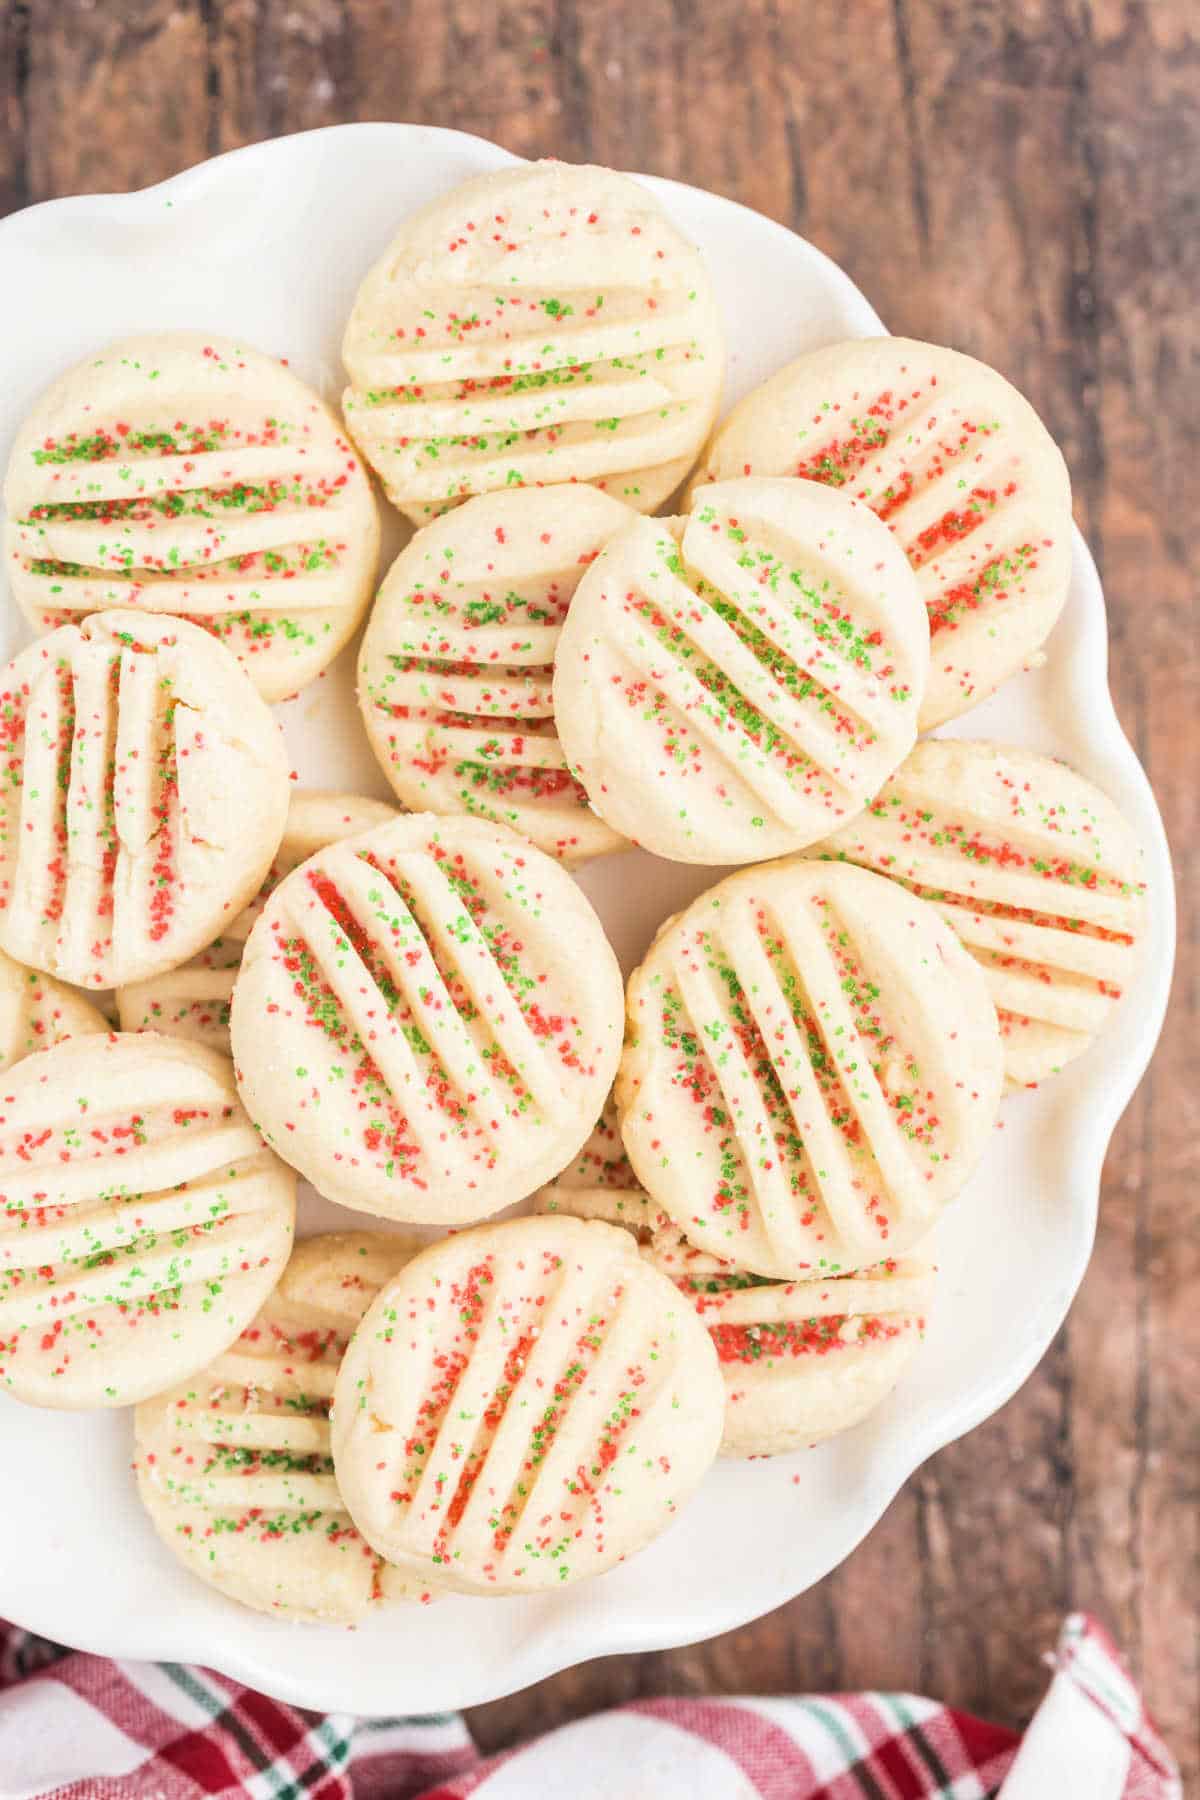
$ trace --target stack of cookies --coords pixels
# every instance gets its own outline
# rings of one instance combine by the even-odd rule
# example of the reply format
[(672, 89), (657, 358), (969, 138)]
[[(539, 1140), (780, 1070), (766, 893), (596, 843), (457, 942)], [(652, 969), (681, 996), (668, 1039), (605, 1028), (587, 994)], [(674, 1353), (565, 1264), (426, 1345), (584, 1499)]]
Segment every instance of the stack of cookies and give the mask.
[[(539, 163), (473, 180), (408, 219), (361, 286), (345, 331), (342, 418), (277, 361), (239, 342), (200, 334), (130, 339), (88, 357), (46, 392), (16, 439), (5, 487), (9, 582), (36, 635), (2, 674), (5, 778), (0, 788), (0, 1384), (19, 1401), (58, 1408), (136, 1407), (136, 1486), (161, 1537), (196, 1575), (241, 1603), (299, 1618), (349, 1621), (395, 1601), (540, 1592), (601, 1573), (650, 1542), (684, 1506), (715, 1457), (787, 1453), (854, 1426), (888, 1398), (922, 1339), (936, 1281), (926, 1236), (985, 1156), (1004, 1090), (1052, 1077), (1102, 1030), (1137, 964), (1144, 912), (1139, 844), (1111, 802), (1078, 772), (1023, 748), (928, 734), (1035, 660), (1067, 597), (1071, 491), (1062, 457), (1032, 408), (998, 373), (955, 351), (888, 337), (824, 346), (780, 371), (716, 424), (725, 361), (721, 319), (704, 262), (639, 184), (605, 170)], [(363, 624), (357, 674), (362, 725), (395, 800), (292, 790), (274, 703), (317, 679)], [(631, 846), (678, 863), (736, 868), (661, 928), (628, 983), (574, 869)], [(293, 1244), (298, 1175), (349, 1213), (344, 1231)], [(373, 478), (414, 532), (376, 589), (380, 519)]]

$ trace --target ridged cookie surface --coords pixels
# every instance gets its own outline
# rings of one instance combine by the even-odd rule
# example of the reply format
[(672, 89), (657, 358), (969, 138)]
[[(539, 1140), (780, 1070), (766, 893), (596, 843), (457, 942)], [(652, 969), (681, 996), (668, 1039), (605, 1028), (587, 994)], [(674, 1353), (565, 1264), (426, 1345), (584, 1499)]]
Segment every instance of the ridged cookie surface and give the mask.
[(568, 1163), (586, 1139), (615, 1075), (622, 1030), (621, 982), (616, 960), (589, 901), (560, 865), (500, 825), (417, 814), (320, 852), (288, 876), (270, 897), (248, 941), (234, 991), (231, 1028), (241, 1096), (267, 1139), (331, 1199), (391, 1218), (452, 1224), (482, 1218), (523, 1197)]
[(1104, 1027), (1140, 962), (1145, 915), (1141, 849), (1131, 829), (1106, 795), (1069, 766), (1021, 747), (953, 740), (930, 740), (919, 745), (863, 815), (822, 844), (820, 851), (880, 871), (932, 903), (982, 967), (1000, 1019), (1008, 1081), (1025, 1086), (1051, 1075), (1082, 1053)]
[(901, 1254), (920, 1239), (980, 1161), (995, 1118), (1002, 1078), (1001, 1037), (983, 973), (933, 907), (885, 879), (856, 868), (797, 857), (742, 871), (710, 889), (664, 926), (627, 987), (628, 1037), (616, 1089), (624, 1144), (641, 1183), (696, 1247), (758, 1273), (788, 1279), (842, 1273)]
[(363, 1537), (398, 1567), (465, 1591), (488, 1594), (545, 1591), (601, 1572), (644, 1546), (668, 1524), (710, 1466), (721, 1436), (724, 1393), (712, 1345), (698, 1317), (672, 1284), (642, 1261), (631, 1236), (605, 1225), (544, 1216), (484, 1227), (445, 1239), (413, 1259), (375, 1300), (346, 1354), (335, 1387), (332, 1445), (340, 1487)]
[(569, 765), (609, 824), (657, 855), (691, 863), (741, 863), (803, 847), (861, 809), (912, 746), (928, 668), (929, 632), (916, 581), (900, 549), (869, 508), (801, 481), (751, 479), (698, 487), (685, 520), (635, 520), (612, 540), (582, 579), (563, 629), (554, 671), (554, 707)]
[(364, 724), (384, 774), (401, 800), (412, 809), (477, 816), (510, 826), (568, 864), (621, 847), (623, 839), (589, 808), (587, 794), (568, 770), (554, 721), (551, 687), (560, 629), (581, 577), (608, 540), (634, 517), (629, 508), (584, 484), (479, 496), (418, 532), (390, 569), (374, 607), (360, 652), (358, 689)]
[(119, 988), (115, 997), (122, 1031), (151, 1030), (200, 1042), (226, 1055), (230, 1053), (229, 1024), (233, 987), (246, 940), (269, 895), (283, 877), (321, 847), (386, 823), (397, 815), (395, 809), (382, 802), (361, 796), (313, 790), (292, 792), (283, 839), (256, 899), (201, 953), (186, 964), (146, 981)]
[(50, 1407), (87, 1408), (131, 1404), (159, 1391), (206, 1363), (235, 1339), (276, 1284), (292, 1246), (296, 1176), (263, 1145), (238, 1101), (230, 1062), (200, 1047), (151, 1034), (74, 1037), (9, 1069), (0, 1088), (0, 1383), (19, 1400)]
[(130, 338), (86, 358), (42, 395), (13, 444), (5, 486), (7, 563), (14, 596), (40, 631), (114, 608), (185, 618), (211, 632), (239, 659), (264, 697), (277, 700), (312, 681), (350, 637), (370, 597), (378, 548), (378, 515), (368, 478), (341, 425), (315, 394), (280, 362), (234, 340), (194, 332)]
[(343, 405), (348, 427), (396, 506), (418, 524), (472, 494), (523, 486), (589, 481), (641, 511), (651, 512), (673, 492), (691, 468), (714, 419), (725, 361), (722, 334), (705, 262), (640, 183), (606, 169), (543, 162), (508, 168), (468, 181), (409, 217), (359, 290), (342, 346), (349, 382)]
[(1072, 555), (1070, 482), (1063, 457), (1033, 408), (998, 372), (960, 352), (899, 337), (845, 341), (809, 352), (772, 376), (738, 405), (718, 429), (701, 461), (698, 482), (748, 475), (791, 475), (826, 484), (865, 502), (889, 525), (914, 568), (929, 615), (931, 646), (930, 674), (919, 722), (922, 732), (969, 709), (1030, 660), (1048, 635), (1065, 603)]
[(915, 1261), (888, 1261), (850, 1275), (785, 1283), (758, 1275), (694, 1247), (640, 1189), (571, 1188), (551, 1183), (534, 1198), (534, 1212), (603, 1220), (631, 1231), (648, 1263), (669, 1277), (695, 1307), (714, 1343), (727, 1394), (721, 1455), (759, 1457), (802, 1448), (857, 1425), (888, 1397), (921, 1341), (932, 1290), (932, 1269)]
[(288, 806), (288, 767), (279, 726), (239, 665), (218, 642), (189, 623), (127, 612), (106, 612), (58, 629), (28, 646), (0, 674), (0, 710), (6, 743), (6, 781), (0, 793), (0, 947), (14, 958), (84, 988), (121, 986), (181, 964), (220, 934), (259, 889), (280, 841)]
[(405, 1239), (366, 1232), (319, 1236), (297, 1245), (275, 1291), (233, 1345), (196, 1375), (137, 1407), (135, 1468), (141, 1497), (163, 1541), (194, 1574), (243, 1604), (297, 1618), (351, 1623), (379, 1603), (402, 1598), (432, 1598), (432, 1590), (393, 1569), (364, 1543), (343, 1506), (333, 1471), (328, 1417), (336, 1371), (351, 1334), (374, 1297), (414, 1251)]

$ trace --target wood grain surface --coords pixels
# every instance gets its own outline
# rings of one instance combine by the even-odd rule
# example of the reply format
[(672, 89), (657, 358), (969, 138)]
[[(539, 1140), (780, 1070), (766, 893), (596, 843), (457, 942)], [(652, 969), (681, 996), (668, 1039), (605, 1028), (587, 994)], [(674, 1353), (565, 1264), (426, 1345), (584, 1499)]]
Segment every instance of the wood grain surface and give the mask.
[(1192, 534), (1200, 517), (1197, 295), (1200, 291), (1200, 11), (1188, 0), (720, 0), (283, 0), (1, 0), (0, 211), (61, 194), (138, 187), (237, 144), (328, 123), (385, 118), (464, 127), (529, 155), (549, 153), (675, 176), (740, 200), (804, 233), (847, 268), (895, 331), (955, 344), (999, 366), (1030, 396), (1067, 452), (1081, 521), (1104, 572), (1112, 628), (1112, 683), (1120, 715), (1157, 791), (1174, 849), (1182, 912), (1175, 1000), (1160, 1051), (1111, 1144), (1096, 1257), (1067, 1324), (1036, 1374), (999, 1416), (929, 1462), (850, 1561), (813, 1591), (749, 1627), (691, 1649), (589, 1663), (470, 1716), (487, 1748), (606, 1704), (646, 1694), (881, 1686), (923, 1690), (1006, 1723), (1026, 1720), (1047, 1679), (1038, 1659), (1070, 1606), (1093, 1609), (1121, 1642), (1188, 1777), (1198, 1779), (1200, 1267), (1197, 1229), (1196, 888), (1200, 689)]

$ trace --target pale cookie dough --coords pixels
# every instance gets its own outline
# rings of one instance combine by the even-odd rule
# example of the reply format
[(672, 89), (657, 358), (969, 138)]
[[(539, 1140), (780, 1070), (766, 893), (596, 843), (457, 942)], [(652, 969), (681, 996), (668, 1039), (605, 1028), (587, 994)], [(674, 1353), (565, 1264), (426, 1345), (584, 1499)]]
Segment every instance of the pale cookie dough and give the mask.
[(929, 630), (917, 583), (899, 547), (868, 507), (805, 481), (749, 479), (697, 488), (689, 516), (680, 520), (635, 519), (597, 559), (580, 582), (560, 639), (553, 683), (554, 712), (569, 765), (608, 824), (658, 855), (684, 862), (710, 864), (751, 861), (802, 848), (861, 810), (913, 745), (928, 668)]
[(70, 1037), (109, 1032), (110, 1026), (105, 1016), (78, 991), (37, 971), (23, 966), (0, 952), (0, 1073), (26, 1057)]
[(418, 532), (390, 569), (371, 615), (359, 657), (358, 697), (367, 734), (384, 774), (405, 806), (447, 814), (470, 814), (510, 826), (569, 865), (621, 847), (625, 841), (591, 810), (583, 787), (569, 772), (554, 723), (551, 687), (560, 628), (580, 579), (607, 541), (635, 516), (628, 507), (585, 485), (481, 495)]
[(268, 897), (285, 875), (325, 845), (372, 829), (398, 816), (395, 808), (372, 798), (317, 790), (299, 790), (291, 795), (283, 839), (257, 897), (214, 942), (187, 964), (145, 981), (120, 988), (115, 996), (122, 1031), (153, 1030), (203, 1043), (225, 1055), (230, 1054), (229, 1022), (232, 993), (245, 942)]
[(417, 524), (472, 494), (520, 486), (590, 481), (641, 512), (660, 506), (688, 474), (715, 419), (723, 372), (723, 335), (709, 278), (701, 254), (674, 228), (644, 184), (606, 169), (549, 162), (516, 165), (466, 182), (409, 217), (359, 290), (342, 347), (349, 382), (343, 401), (348, 428), (396, 506)]
[(996, 370), (956, 351), (901, 338), (885, 337), (839, 342), (808, 353), (778, 372), (743, 400), (717, 430), (701, 461), (698, 482), (748, 475), (793, 475), (829, 485), (866, 502), (891, 528), (917, 574), (930, 621), (932, 661), (919, 725), (922, 732), (964, 712), (1029, 662), (1051, 631), (1066, 599), (1072, 555), (1071, 487), (1063, 457), (1033, 408)]
[(618, 965), (590, 903), (562, 867), (502, 826), (421, 813), (317, 853), (275, 889), (248, 941), (233, 996), (231, 1032), (242, 1100), (270, 1143), (330, 1198), (380, 1216), (450, 1225), (471, 1222), (523, 1198), (571, 1160), (588, 1136), (616, 1072), (622, 1032), (622, 993)]
[(553, 1590), (601, 1572), (645, 1546), (667, 1525), (695, 1488), (718, 1450), (724, 1412), (724, 1391), (713, 1346), (699, 1318), (669, 1280), (644, 1263), (628, 1233), (567, 1218), (527, 1218), (453, 1235), (413, 1259), (377, 1298), (358, 1329), (339, 1371), (334, 1394), (333, 1453), (341, 1492), (363, 1537), (400, 1569), (469, 1593), (500, 1594)]
[(590, 1136), (572, 1161), (554, 1177), (553, 1186), (567, 1188), (604, 1188), (633, 1189), (637, 1187), (637, 1180), (621, 1139), (615, 1098), (610, 1094)]
[(295, 1174), (264, 1147), (237, 1099), (231, 1063), (203, 1048), (156, 1035), (112, 1035), (75, 1037), (12, 1068), (0, 1080), (0, 1387), (26, 1403), (74, 1410), (136, 1403), (184, 1378), (233, 1342), (275, 1286), (292, 1246)]
[(141, 1497), (162, 1540), (195, 1575), (242, 1604), (294, 1618), (353, 1623), (382, 1601), (434, 1598), (433, 1589), (392, 1568), (364, 1543), (344, 1507), (333, 1472), (328, 1416), (336, 1371), (354, 1328), (377, 1293), (415, 1251), (412, 1241), (363, 1231), (314, 1237), (297, 1246), (274, 1293), (232, 1346), (198, 1373), (136, 1408), (135, 1470)]
[(0, 792), (0, 948), (15, 959), (87, 989), (121, 986), (180, 965), (219, 935), (255, 894), (269, 868), (283, 832), (288, 802), (288, 765), (279, 726), (229, 651), (192, 624), (128, 612), (106, 612), (60, 628), (28, 646), (0, 674), (0, 712), (6, 743), (6, 780)]
[(983, 973), (933, 907), (881, 877), (856, 868), (796, 857), (732, 875), (665, 924), (627, 987), (628, 1036), (616, 1090), (625, 1147), (642, 1186), (696, 1247), (757, 1273), (789, 1280), (842, 1273), (902, 1254), (919, 1240), (974, 1171), (991, 1135), (1002, 1084), (1002, 1043)]
[(891, 1392), (923, 1336), (932, 1290), (933, 1269), (922, 1263), (889, 1261), (851, 1275), (786, 1283), (758, 1276), (691, 1246), (674, 1225), (640, 1190), (546, 1187), (533, 1201), (535, 1213), (560, 1213), (624, 1226), (635, 1235), (645, 1259), (670, 1278), (695, 1307), (710, 1332), (726, 1387), (726, 1414), (720, 1454), (741, 1457), (780, 1454), (810, 1445), (861, 1423)]
[(280, 362), (235, 340), (195, 332), (130, 338), (84, 359), (43, 394), (16, 437), (6, 477), (6, 562), (13, 594), (36, 629), (44, 630), (116, 607), (184, 618), (214, 634), (238, 658), (265, 699), (277, 700), (313, 681), (351, 635), (371, 597), (380, 528), (370, 481), (342, 426), (319, 397)]
[(1000, 1019), (1006, 1075), (1012, 1085), (1031, 1085), (1055, 1073), (1085, 1051), (1107, 1022), (1140, 963), (1146, 922), (1142, 851), (1133, 831), (1106, 795), (1069, 766), (1021, 747), (952, 740), (931, 740), (918, 746), (862, 816), (819, 847), (820, 852), (876, 869), (932, 902), (981, 966)]

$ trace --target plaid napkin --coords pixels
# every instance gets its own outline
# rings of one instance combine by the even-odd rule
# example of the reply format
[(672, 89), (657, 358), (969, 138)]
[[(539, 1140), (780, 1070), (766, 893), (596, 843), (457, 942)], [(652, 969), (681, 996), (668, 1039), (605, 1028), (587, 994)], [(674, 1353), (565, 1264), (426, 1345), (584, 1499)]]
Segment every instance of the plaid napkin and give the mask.
[(0, 1624), (0, 1800), (200, 1800), (200, 1796), (250, 1796), (250, 1800), (584, 1800), (983, 1800), (1182, 1800), (1179, 1776), (1103, 1628), (1076, 1614), (1062, 1628), (1050, 1691), (1025, 1737), (913, 1695), (854, 1694), (803, 1698), (673, 1699), (642, 1701), (568, 1725), (504, 1755), (482, 1760), (458, 1715), (371, 1720), (311, 1713), (278, 1703), (209, 1671), (178, 1664), (117, 1663), (62, 1649)]

